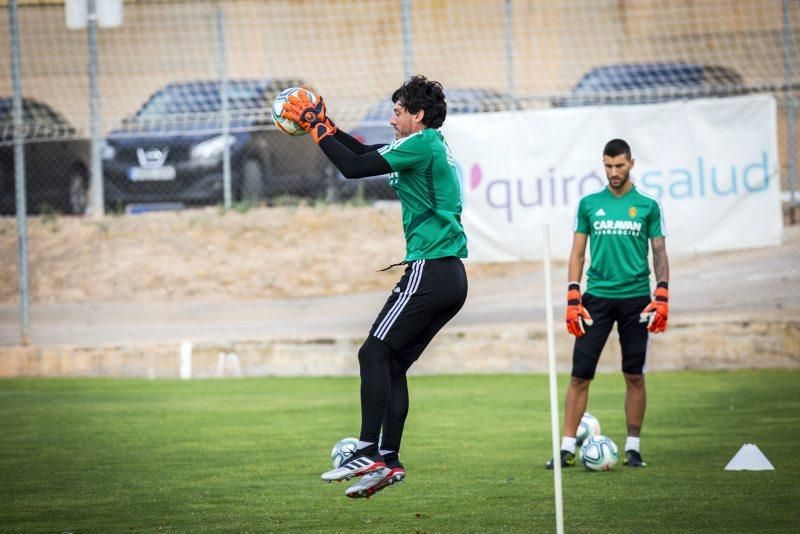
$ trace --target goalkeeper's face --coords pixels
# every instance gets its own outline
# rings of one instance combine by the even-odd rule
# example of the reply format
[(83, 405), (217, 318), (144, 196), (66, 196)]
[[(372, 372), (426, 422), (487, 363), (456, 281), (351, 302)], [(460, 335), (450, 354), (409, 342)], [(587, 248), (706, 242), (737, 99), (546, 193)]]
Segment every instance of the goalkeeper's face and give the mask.
[(399, 101), (394, 104), (393, 116), (390, 121), (390, 125), (395, 129), (395, 133), (396, 139), (407, 137), (412, 134), (422, 130), (426, 126), (421, 122), (424, 115), (424, 109), (414, 114), (410, 113)]
[(627, 155), (623, 154), (618, 156), (604, 156), (604, 166), (608, 181), (610, 187), (616, 190), (624, 190), (629, 183), (630, 173), (634, 163), (634, 159), (629, 159)]

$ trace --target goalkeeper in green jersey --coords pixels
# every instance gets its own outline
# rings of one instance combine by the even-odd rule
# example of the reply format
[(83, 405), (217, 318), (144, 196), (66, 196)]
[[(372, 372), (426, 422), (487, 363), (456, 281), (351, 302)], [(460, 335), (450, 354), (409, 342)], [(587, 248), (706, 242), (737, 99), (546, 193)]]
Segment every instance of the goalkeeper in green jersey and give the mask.
[(312, 102), (304, 92), (285, 103), (283, 117), (294, 121), (306, 129), (325, 154), (348, 179), (390, 174), (390, 184), (396, 191), (402, 207), (402, 219), (406, 242), (405, 273), (396, 284), (359, 351), (361, 410), (362, 420), (357, 452), (338, 468), (321, 474), (324, 481), (339, 481), (364, 476), (344, 493), (349, 497), (368, 497), (405, 477), (406, 473), (398, 455), (409, 403), (406, 373), (437, 333), (463, 306), (467, 293), (467, 278), (461, 258), (467, 257), (467, 241), (461, 221), (462, 202), (458, 175), (448, 146), (439, 130), (445, 119), (447, 109), (442, 85), (421, 76), (413, 76), (393, 93), (394, 110), (390, 123), (396, 131), (396, 140), (388, 145), (365, 145), (337, 128), (328, 116), (323, 99)]
[[(602, 191), (584, 196), (580, 201), (575, 220), (573, 241), (568, 268), (569, 281), (566, 318), (568, 331), (576, 337), (571, 377), (566, 395), (564, 423), (560, 457), (562, 467), (572, 466), (575, 460), (576, 432), (587, 405), (589, 388), (601, 353), (613, 326), (617, 324), (622, 355), (622, 370), (626, 384), (625, 409), (627, 425), (624, 466), (645, 467), (640, 451), (640, 435), (646, 407), (645, 373), (649, 333), (663, 332), (667, 327), (669, 266), (665, 245), (665, 232), (663, 212), (658, 201), (638, 191), (630, 179), (630, 172), (634, 164), (629, 144), (619, 138), (606, 143), (603, 158), (608, 184)], [(587, 241), (590, 242), (591, 261), (587, 274), (586, 294), (581, 295), (580, 282), (583, 272)], [(650, 272), (648, 260), (648, 244), (652, 250), (656, 287), (652, 299), (650, 295)], [(554, 466), (552, 458), (546, 467), (550, 469)]]

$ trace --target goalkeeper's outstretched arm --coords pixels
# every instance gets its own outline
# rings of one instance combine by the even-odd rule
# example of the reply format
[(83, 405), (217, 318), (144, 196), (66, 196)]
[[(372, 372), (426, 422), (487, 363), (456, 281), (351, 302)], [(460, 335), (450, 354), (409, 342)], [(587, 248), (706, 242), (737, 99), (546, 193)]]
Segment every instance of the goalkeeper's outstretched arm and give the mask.
[(386, 160), (378, 153), (377, 149), (364, 145), (344, 132), (337, 136), (338, 129), (327, 115), (327, 111), (322, 95), (314, 103), (308, 91), (300, 91), (295, 95), (290, 95), (284, 104), (281, 116), (295, 122), (308, 132), (330, 160), (346, 178), (361, 178), (371, 176), (379, 176), (393, 171)]
[(335, 138), (339, 141), (347, 148), (356, 154), (361, 155), (371, 151), (375, 151), (386, 145), (384, 144), (367, 145), (362, 143), (347, 133), (338, 128), (334, 135)]
[[(339, 141), (338, 136), (328, 136), (320, 141), (319, 146), (328, 158), (346, 178), (352, 179), (383, 175), (393, 172), (388, 162), (375, 150), (370, 150), (362, 154), (356, 153)], [(354, 142), (359, 143), (354, 138)]]

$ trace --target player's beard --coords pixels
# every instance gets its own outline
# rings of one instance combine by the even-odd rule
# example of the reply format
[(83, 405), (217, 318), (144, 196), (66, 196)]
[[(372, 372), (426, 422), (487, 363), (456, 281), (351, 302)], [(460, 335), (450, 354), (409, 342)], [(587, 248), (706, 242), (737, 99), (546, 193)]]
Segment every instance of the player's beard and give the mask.
[[(628, 182), (630, 175), (630, 170), (622, 176), (618, 178), (608, 178), (609, 185), (612, 189), (619, 190), (624, 188)], [(616, 186), (615, 183), (615, 179), (616, 181)]]

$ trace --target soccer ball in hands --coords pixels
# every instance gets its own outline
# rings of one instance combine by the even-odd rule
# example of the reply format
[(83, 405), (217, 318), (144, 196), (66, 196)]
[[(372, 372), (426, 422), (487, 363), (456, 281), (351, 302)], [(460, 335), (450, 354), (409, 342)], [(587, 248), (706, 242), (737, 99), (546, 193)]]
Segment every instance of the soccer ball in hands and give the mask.
[(586, 439), (593, 435), (600, 435), (601, 431), (599, 420), (591, 414), (587, 412), (585, 412), (582, 417), (576, 433), (576, 440), (578, 445), (582, 444)]
[(593, 435), (586, 439), (583, 443), (580, 450), (581, 454), (581, 461), (587, 469), (595, 471), (608, 471), (617, 463), (618, 457), (618, 449), (615, 443), (608, 437), (601, 435)]
[(307, 89), (299, 87), (292, 87), (283, 90), (278, 94), (273, 103), (272, 110), (272, 118), (274, 123), (279, 130), (289, 135), (296, 136), (305, 135), (307, 132), (299, 125), (295, 122), (281, 117), (283, 110), (283, 105), (288, 99), (290, 95), (294, 95), (301, 91), (306, 92), (312, 103), (317, 103), (317, 98), (312, 92)]
[(350, 437), (340, 439), (334, 446), (331, 453), (331, 459), (334, 468), (337, 468), (354, 454), (357, 449), (358, 441), (356, 438)]

